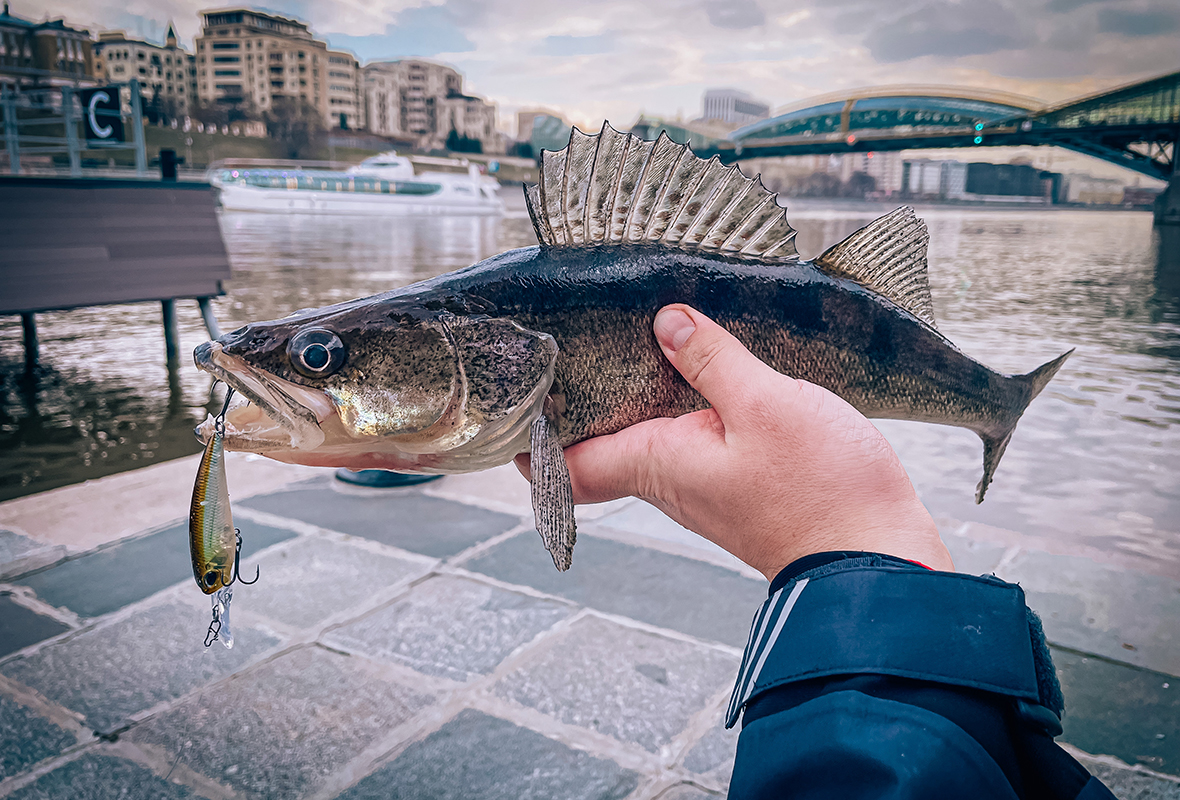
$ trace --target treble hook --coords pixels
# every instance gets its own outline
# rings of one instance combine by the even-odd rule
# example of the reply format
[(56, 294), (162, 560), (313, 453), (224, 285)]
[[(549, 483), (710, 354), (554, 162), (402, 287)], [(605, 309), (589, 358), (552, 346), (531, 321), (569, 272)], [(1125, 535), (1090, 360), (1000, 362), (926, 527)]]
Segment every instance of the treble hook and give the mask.
[(247, 585), (251, 585), (257, 582), (259, 578), (259, 568), (256, 564), (256, 575), (255, 579), (248, 581), (240, 578), (240, 552), (242, 545), (242, 537), (239, 530), (235, 528), (236, 543), (233, 573), (231, 580), (228, 585), (232, 585), (235, 581)]

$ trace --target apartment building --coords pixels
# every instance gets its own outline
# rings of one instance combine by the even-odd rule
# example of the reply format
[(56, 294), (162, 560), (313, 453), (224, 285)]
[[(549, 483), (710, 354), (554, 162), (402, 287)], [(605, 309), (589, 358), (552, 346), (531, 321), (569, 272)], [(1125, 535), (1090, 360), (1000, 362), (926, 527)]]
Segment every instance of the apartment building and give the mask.
[(4, 3), (0, 19), (0, 84), (11, 86), (39, 87), (60, 86), (96, 86), (91, 37), (89, 31), (68, 26), (61, 19), (36, 22), (10, 13), (9, 4)]
[(403, 59), (366, 64), (362, 70), (362, 90), (366, 125), (369, 131), (381, 135), (415, 139), (421, 149), (442, 148), (452, 129), (462, 136), (480, 140), (485, 152), (496, 152), (502, 145), (495, 129), (496, 107), (482, 98), (465, 94), (463, 90), (463, 76), (451, 67), (420, 59)]
[(328, 51), (327, 84), (327, 91), (329, 115), (328, 127), (345, 130), (358, 130), (364, 127), (364, 119), (360, 86), (360, 66), (354, 55), (344, 51)]
[(100, 32), (98, 41), (94, 46), (95, 70), (99, 77), (111, 82), (124, 82), (134, 78), (139, 81), (142, 94), (149, 105), (153, 105), (166, 116), (190, 114), (197, 104), (197, 76), (195, 56), (180, 46), (173, 27), (169, 25), (164, 46), (141, 40), (127, 37), (123, 30)]
[(228, 8), (201, 12), (203, 19), (202, 33), (196, 40), (196, 67), (198, 96), (203, 103), (250, 109), (257, 112), (267, 111), (278, 98), (289, 98), (317, 111), (326, 124), (330, 124), (328, 67), (329, 57), (326, 43), (313, 37), (305, 22), (246, 8)]

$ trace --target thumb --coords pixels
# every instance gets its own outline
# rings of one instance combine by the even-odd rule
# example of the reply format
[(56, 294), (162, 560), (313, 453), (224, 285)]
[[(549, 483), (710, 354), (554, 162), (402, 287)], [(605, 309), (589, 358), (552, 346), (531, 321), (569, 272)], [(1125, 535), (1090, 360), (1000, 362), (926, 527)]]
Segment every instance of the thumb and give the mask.
[(783, 377), (755, 356), (734, 336), (704, 314), (686, 305), (676, 304), (664, 307), (657, 313), (653, 326), (654, 332), (664, 354), (690, 385), (704, 396), (726, 422), (728, 414), (741, 413), (755, 386), (770, 377)]

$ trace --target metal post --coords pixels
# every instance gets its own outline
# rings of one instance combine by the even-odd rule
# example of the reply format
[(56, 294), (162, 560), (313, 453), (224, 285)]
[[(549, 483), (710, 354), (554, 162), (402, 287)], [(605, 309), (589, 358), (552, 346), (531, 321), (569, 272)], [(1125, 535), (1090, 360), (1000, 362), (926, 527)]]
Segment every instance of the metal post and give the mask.
[(147, 168), (140, 89), (138, 80), (133, 78), (129, 82), (129, 88), (131, 95), (132, 123), (135, 149), (136, 172), (138, 177), (145, 177)]
[(77, 133), (76, 121), (74, 117), (74, 91), (69, 87), (62, 87), (61, 92), (62, 107), (71, 177), (81, 177), (80, 151)]
[(178, 360), (178, 352), (179, 338), (174, 299), (165, 299), (161, 301), (166, 350), (166, 358), (169, 363)]
[(22, 312), (21, 317), (25, 355), (25, 366), (26, 372), (31, 372), (37, 365), (39, 358), (39, 345), (34, 314), (30, 312)]
[(14, 95), (5, 87), (0, 95), (0, 105), (3, 109), (6, 144), (9, 160), (10, 173), (15, 176), (20, 174), (19, 124), (17, 116)]
[(221, 331), (212, 309), (209, 297), (201, 297), (196, 299), (207, 330), (211, 339), (215, 340), (221, 337)]

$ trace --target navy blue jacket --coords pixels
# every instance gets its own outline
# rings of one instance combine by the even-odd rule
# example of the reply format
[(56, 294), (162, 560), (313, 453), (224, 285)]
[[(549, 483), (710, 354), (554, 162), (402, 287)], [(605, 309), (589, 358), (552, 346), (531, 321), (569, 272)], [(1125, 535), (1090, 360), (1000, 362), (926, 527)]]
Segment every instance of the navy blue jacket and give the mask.
[(729, 796), (740, 800), (770, 798), (961, 798), (1052, 798), (1111, 799), (1113, 795), (1055, 743), (1064, 703), (1038, 617), (1027, 608), (1021, 587), (993, 578), (934, 571), (894, 557), (870, 553), (840, 552), (809, 555), (786, 568), (771, 584), (770, 597), (755, 616), (728, 712), (727, 727), (743, 719)]

